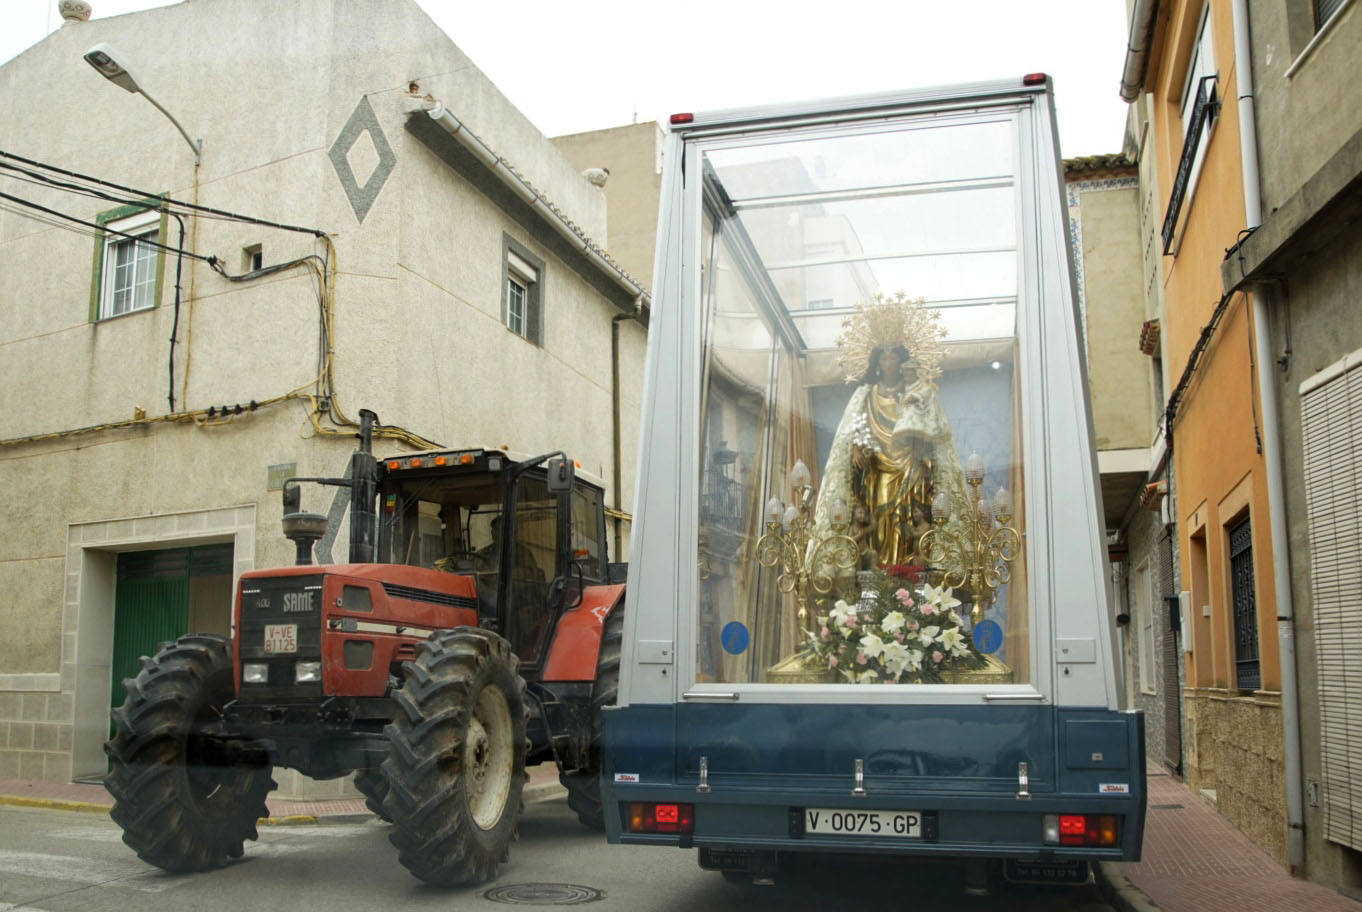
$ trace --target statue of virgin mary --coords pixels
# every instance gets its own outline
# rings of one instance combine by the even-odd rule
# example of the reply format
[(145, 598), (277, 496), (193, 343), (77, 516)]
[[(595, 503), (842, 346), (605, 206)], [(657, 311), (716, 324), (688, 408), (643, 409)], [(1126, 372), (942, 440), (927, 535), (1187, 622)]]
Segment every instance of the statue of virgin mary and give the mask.
[(815, 540), (829, 530), (832, 505), (840, 500), (849, 506), (852, 534), (862, 549), (861, 565), (923, 566), (918, 539), (932, 524), (932, 502), (944, 490), (953, 505), (961, 501), (965, 486), (949, 423), (938, 401), (936, 381), (945, 350), (935, 312), (926, 308), (923, 301), (898, 294), (891, 298), (878, 295), (847, 318), (838, 341), (839, 359), (849, 382), (857, 382), (840, 420), (823, 473), (815, 513)]

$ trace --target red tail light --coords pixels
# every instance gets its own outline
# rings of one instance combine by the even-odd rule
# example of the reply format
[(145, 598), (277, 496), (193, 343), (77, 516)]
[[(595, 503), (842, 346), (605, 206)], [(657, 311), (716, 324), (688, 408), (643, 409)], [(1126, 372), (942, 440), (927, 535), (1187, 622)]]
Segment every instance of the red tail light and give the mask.
[(694, 119), (694, 114), (688, 111), (683, 113), (675, 113), (670, 116), (670, 123), (673, 125), (679, 125), (692, 123)]
[(1034, 86), (1043, 85), (1047, 82), (1048, 78), (1047, 74), (1042, 72), (1025, 74), (1022, 81), (1025, 86)]
[(1045, 842), (1052, 844), (1071, 846), (1115, 847), (1119, 840), (1117, 817), (1113, 815), (1087, 815), (1063, 814), (1061, 815), (1048, 815), (1044, 818)]
[(628, 831), (638, 833), (688, 834), (694, 831), (694, 805), (687, 803), (630, 803), (628, 807)]

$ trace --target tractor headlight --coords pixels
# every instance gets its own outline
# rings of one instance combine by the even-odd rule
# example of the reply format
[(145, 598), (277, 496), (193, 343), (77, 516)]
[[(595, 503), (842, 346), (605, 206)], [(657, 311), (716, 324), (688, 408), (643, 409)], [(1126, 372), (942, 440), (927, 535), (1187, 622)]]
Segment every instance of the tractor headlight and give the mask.
[(268, 683), (268, 666), (264, 663), (244, 663), (242, 666), (242, 679), (243, 683), (252, 684), (263, 684)]
[(316, 682), (320, 682), (322, 678), (321, 667), (321, 661), (298, 661), (295, 665), (295, 682), (299, 683)]

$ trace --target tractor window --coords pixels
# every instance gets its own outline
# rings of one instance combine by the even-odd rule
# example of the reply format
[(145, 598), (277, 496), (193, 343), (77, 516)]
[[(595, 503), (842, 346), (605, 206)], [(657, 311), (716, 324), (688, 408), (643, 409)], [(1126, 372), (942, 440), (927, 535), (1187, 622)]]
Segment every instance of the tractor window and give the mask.
[(601, 502), (601, 491), (579, 485), (572, 492), (571, 535), (572, 558), (581, 569), (584, 579), (594, 581), (606, 580), (604, 526)]
[(517, 482), (514, 534), (510, 555), (511, 561), (507, 624), (508, 638), (522, 661), (533, 662), (539, 658), (548, 622), (548, 584), (557, 571), (557, 496), (549, 493), (546, 482), (541, 478), (523, 477)]
[(441, 504), (417, 497), (393, 498), (382, 516), (387, 534), (384, 556), (388, 562), (433, 568), (436, 562), (446, 554)]

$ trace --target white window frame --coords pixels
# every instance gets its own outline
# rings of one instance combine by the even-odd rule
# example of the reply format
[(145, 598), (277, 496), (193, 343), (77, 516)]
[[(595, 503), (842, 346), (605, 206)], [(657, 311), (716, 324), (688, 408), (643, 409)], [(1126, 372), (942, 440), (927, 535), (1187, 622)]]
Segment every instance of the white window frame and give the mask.
[(528, 252), (518, 252), (508, 237), (505, 246), (502, 304), (503, 323), (513, 333), (536, 345), (541, 344), (542, 328), (542, 289), (543, 265), (531, 262)]
[[(107, 232), (103, 244), (97, 319), (103, 320), (154, 308), (157, 300), (157, 274), (159, 270), (160, 250), (140, 242), (144, 239), (157, 240), (160, 231), (161, 213), (155, 209), (147, 210), (107, 223), (104, 227)], [(118, 278), (116, 265), (119, 250), (134, 249), (132, 291), (128, 305), (117, 310), (114, 301)], [(139, 281), (139, 269), (145, 267), (151, 274), (143, 281)], [(146, 247), (149, 252), (145, 259), (137, 255), (137, 247)], [(138, 287), (145, 290), (139, 298)], [(122, 235), (135, 235), (131, 239)]]
[[(1190, 57), (1180, 105), (1181, 126), (1184, 145), (1187, 141), (1191, 126), (1190, 120), (1195, 106), (1198, 85), (1203, 77), (1217, 74), (1212, 33), (1209, 18), (1210, 8), (1208, 4), (1203, 10), (1195, 44)], [(1205, 157), (1218, 117), (1213, 116), (1205, 122), (1204, 133), (1198, 143), (1183, 199), (1183, 221), (1188, 218)]]
[(1137, 662), (1139, 670), (1140, 690), (1143, 695), (1157, 695), (1157, 677), (1154, 666), (1155, 648), (1155, 624), (1151, 562), (1147, 558), (1136, 569), (1132, 579), (1135, 614), (1137, 653)]

